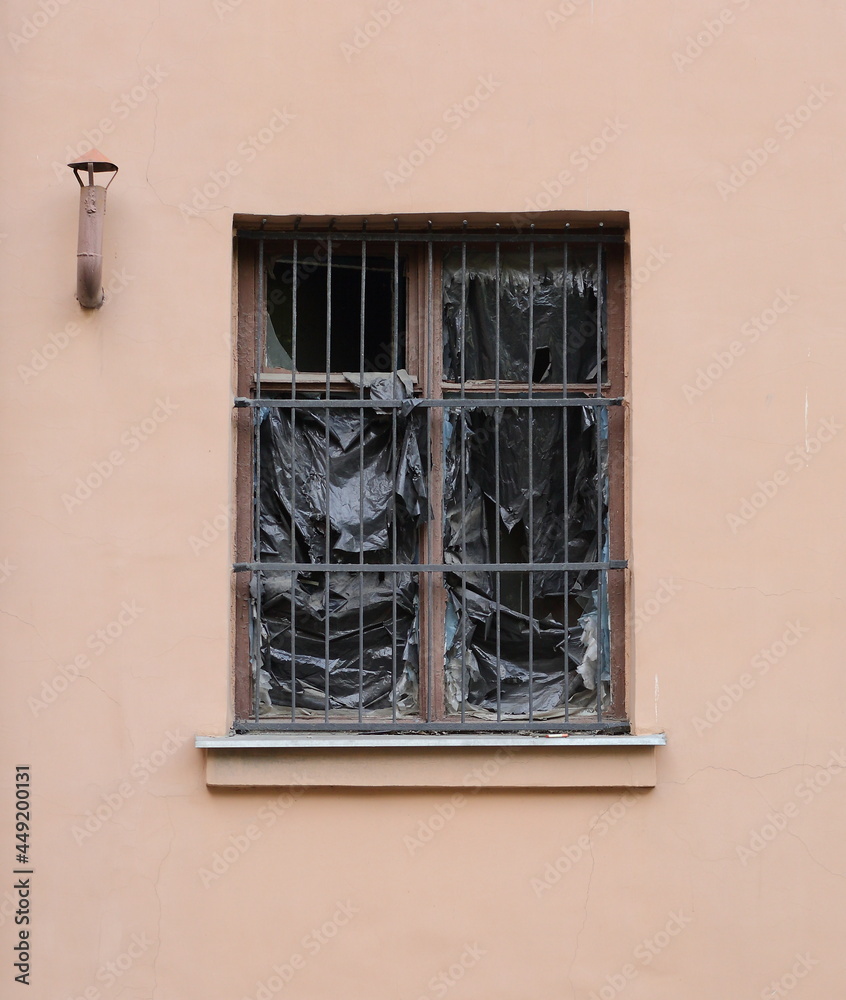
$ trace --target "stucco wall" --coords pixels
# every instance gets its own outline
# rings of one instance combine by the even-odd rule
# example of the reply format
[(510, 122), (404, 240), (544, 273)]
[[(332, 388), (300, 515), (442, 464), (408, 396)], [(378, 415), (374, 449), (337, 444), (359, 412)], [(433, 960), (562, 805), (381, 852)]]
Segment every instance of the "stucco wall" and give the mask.
[[(846, 735), (842, 722), (844, 409), (844, 5), (836, 3), (579, 0), (398, 1), (188, 0), (177, 4), (12, 0), (5, 5), (3, 235), (1, 638), (4, 654), (1, 892), (2, 994), (49, 998), (250, 998), (589, 997), (663, 1000), (761, 997), (770, 982), (798, 997), (837, 997), (842, 982)], [(655, 789), (524, 791), (346, 791), (209, 791), (195, 733), (225, 733), (229, 720), (230, 594), (232, 214), (525, 211), (534, 207), (631, 213), (631, 506), (635, 720), (640, 731), (667, 731)], [(93, 143), (120, 165), (106, 214), (106, 277), (113, 293), (102, 310), (83, 314), (74, 299), (77, 187), (65, 163)], [(14, 926), (14, 765), (32, 766), (31, 924)], [(27, 926), (33, 941), (31, 987), (14, 983), (12, 945)], [(447, 134), (412, 172), (401, 163), (440, 127)], [(451, 110), (483, 85), (488, 96), (466, 117)], [(101, 484), (78, 489), (94, 471)]]

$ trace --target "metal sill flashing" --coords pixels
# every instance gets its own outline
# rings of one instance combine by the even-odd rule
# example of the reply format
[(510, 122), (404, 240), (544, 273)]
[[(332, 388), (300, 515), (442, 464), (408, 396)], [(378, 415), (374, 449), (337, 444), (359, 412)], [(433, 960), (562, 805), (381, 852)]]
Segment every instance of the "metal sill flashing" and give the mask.
[(666, 744), (665, 734), (616, 735), (402, 734), (387, 735), (365, 734), (260, 733), (228, 736), (196, 736), (195, 746), (205, 751), (207, 786), (236, 788), (305, 786), (314, 787), (415, 788), (463, 787), (475, 790), (483, 788), (651, 787), (656, 784), (656, 748)]
[(664, 746), (667, 738), (664, 733), (637, 735), (626, 734), (608, 735), (553, 734), (549, 735), (468, 734), (421, 735), (417, 734), (335, 734), (303, 733), (288, 735), (280, 733), (196, 737), (195, 746), (202, 749), (331, 749), (359, 749), (365, 747), (390, 748), (424, 747), (428, 749), (469, 748), (531, 747), (535, 748), (630, 747)]

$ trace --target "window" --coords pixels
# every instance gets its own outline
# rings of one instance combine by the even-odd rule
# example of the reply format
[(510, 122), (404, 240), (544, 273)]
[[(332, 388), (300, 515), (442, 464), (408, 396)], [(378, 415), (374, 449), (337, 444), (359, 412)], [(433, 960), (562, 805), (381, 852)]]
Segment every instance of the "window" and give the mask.
[(265, 729), (359, 731), (625, 731), (624, 336), (624, 230), (601, 226), (578, 229), (554, 213), (520, 229), (509, 218), (428, 222), (420, 219), (291, 219), (238, 232), (237, 550), (236, 560), (236, 727), (242, 731)]

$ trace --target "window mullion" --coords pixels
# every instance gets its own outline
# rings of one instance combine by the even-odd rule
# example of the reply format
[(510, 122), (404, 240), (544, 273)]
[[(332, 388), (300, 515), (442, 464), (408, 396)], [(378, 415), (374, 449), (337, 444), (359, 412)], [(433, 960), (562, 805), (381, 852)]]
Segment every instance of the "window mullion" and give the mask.
[[(421, 587), (421, 605), (425, 605), (426, 637), (426, 653), (420, 668), (426, 672), (425, 719), (430, 722), (442, 720), (445, 716), (445, 623), (446, 593), (443, 572), (429, 572), (425, 574), (425, 587)], [(441, 295), (442, 280), (439, 258), (431, 241), (426, 246), (426, 258), (422, 268), (425, 285), (425, 345), (426, 373), (424, 388), (426, 398), (437, 399), (443, 398), (443, 341)], [(427, 562), (442, 565), (444, 557), (443, 546), (444, 512), (443, 505), (445, 468), (443, 423), (444, 412), (442, 407), (426, 407), (429, 446), (430, 494), (429, 500), (432, 516), (425, 528)]]

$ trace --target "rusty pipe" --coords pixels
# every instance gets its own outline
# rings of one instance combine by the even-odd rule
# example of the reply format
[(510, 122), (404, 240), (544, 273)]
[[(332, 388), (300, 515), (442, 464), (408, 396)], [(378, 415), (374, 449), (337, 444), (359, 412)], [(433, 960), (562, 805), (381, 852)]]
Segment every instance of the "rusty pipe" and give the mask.
[[(82, 307), (88, 309), (100, 308), (104, 301), (102, 278), (103, 261), (102, 254), (104, 219), (106, 207), (106, 190), (118, 171), (117, 165), (105, 158), (99, 151), (92, 149), (83, 157), (68, 164), (73, 170), (80, 187), (80, 197), (77, 260), (77, 299)], [(113, 172), (108, 184), (102, 186), (94, 184), (94, 175), (105, 171)], [(80, 171), (87, 173), (87, 185), (80, 176)]]
[(86, 185), (81, 188), (80, 195), (78, 242), (77, 257), (77, 298), (81, 306), (88, 309), (98, 308), (103, 304), (104, 296), (102, 281), (102, 252), (104, 217), (106, 205), (106, 188), (98, 185)]

